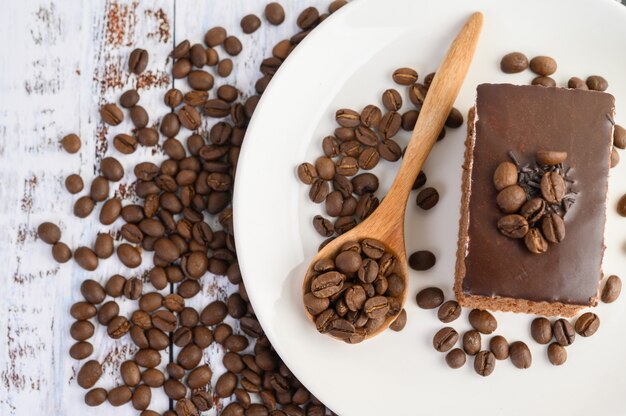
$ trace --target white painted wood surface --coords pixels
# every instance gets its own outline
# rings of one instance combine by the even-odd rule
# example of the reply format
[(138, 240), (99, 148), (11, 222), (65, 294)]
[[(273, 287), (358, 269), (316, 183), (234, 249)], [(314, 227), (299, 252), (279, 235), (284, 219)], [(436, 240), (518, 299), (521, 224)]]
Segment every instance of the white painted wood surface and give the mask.
[[(134, 200), (128, 186), (135, 180), (131, 167), (139, 160), (163, 158), (151, 149), (141, 149), (129, 156), (119, 154), (111, 145), (112, 136), (131, 129), (130, 120), (116, 127), (105, 127), (96, 112), (102, 103), (116, 101), (123, 90), (134, 87), (140, 91), (142, 105), (149, 111), (152, 123), (168, 111), (162, 102), (162, 93), (173, 85), (184, 91), (189, 87), (171, 79), (168, 55), (174, 44), (185, 38), (200, 43), (209, 27), (220, 25), (240, 37), (244, 46), (242, 54), (234, 59), (235, 71), (225, 80), (217, 78), (216, 87), (225, 82), (232, 83), (246, 94), (253, 93), (260, 60), (269, 56), (273, 45), (297, 32), (295, 21), (298, 12), (311, 4), (325, 10), (330, 0), (282, 0), (287, 16), (286, 22), (276, 28), (264, 20), (261, 29), (252, 35), (243, 35), (238, 22), (248, 12), (262, 16), (266, 0), (153, 0), (148, 2), (104, 0), (84, 2), (61, 0), (25, 0), (16, 2), (5, 1), (0, 16), (0, 212), (0, 262), (1, 266), (0, 327), (0, 415), (78, 415), (139, 414), (129, 404), (116, 409), (106, 403), (98, 408), (88, 408), (83, 402), (84, 391), (75, 383), (75, 376), (82, 363), (70, 358), (67, 351), (74, 342), (69, 335), (71, 303), (81, 300), (79, 288), (82, 281), (90, 277), (103, 283), (116, 272), (128, 277), (142, 274), (151, 262), (145, 260), (139, 269), (129, 272), (114, 257), (103, 261), (95, 273), (86, 272), (71, 262), (60, 266), (51, 258), (50, 247), (36, 238), (36, 225), (47, 220), (59, 223), (63, 240), (73, 249), (81, 245), (92, 246), (97, 232), (119, 229), (121, 222), (105, 228), (96, 220), (101, 203), (86, 221), (72, 216), (72, 204), (81, 194), (72, 197), (64, 188), (64, 178), (71, 173), (79, 173), (85, 181), (86, 189), (97, 174), (97, 163), (105, 154), (120, 158), (127, 171), (126, 177), (111, 188), (127, 202)], [(96, 333), (91, 340), (96, 350), (90, 358), (103, 362), (104, 374), (96, 386), (110, 388), (121, 383), (118, 367), (135, 350), (128, 336), (116, 341), (107, 337), (105, 328), (96, 325)], [(203, 279), (203, 292), (188, 304), (200, 308), (216, 298), (224, 299), (235, 289), (225, 278), (206, 275)], [(135, 47), (144, 47), (151, 55), (147, 71), (140, 76), (130, 75), (126, 69), (128, 53)], [(59, 139), (70, 131), (79, 134), (83, 144), (79, 154), (71, 155), (61, 149)], [(214, 371), (213, 383), (223, 371), (221, 346), (213, 345), (204, 355)], [(162, 412), (170, 405), (160, 389), (154, 389), (151, 409)], [(123, 312), (131, 310), (132, 302), (118, 299)], [(168, 361), (169, 351), (164, 351), (161, 369)]]

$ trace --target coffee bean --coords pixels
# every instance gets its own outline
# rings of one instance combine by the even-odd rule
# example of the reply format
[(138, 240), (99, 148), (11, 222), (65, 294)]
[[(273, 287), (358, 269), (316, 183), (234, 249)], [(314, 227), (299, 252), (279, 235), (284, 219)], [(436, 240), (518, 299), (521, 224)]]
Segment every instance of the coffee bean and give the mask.
[(201, 44), (194, 44), (190, 49), (189, 54), (190, 52), (190, 60), (193, 65), (198, 68), (202, 68), (203, 66), (207, 64), (207, 54), (204, 48)]
[(402, 98), (400, 94), (397, 90), (393, 89), (388, 89), (383, 92), (382, 97), (382, 101), (385, 108), (390, 111), (398, 111), (402, 106)]
[(222, 77), (228, 77), (232, 72), (233, 68), (233, 64), (232, 60), (227, 58), (220, 61), (218, 64), (217, 73)]
[(481, 336), (479, 332), (475, 330), (467, 331), (463, 336), (463, 350), (469, 355), (476, 355), (481, 349)]
[(402, 119), (401, 115), (397, 112), (393, 111), (389, 111), (382, 117), (380, 123), (379, 121), (378, 129), (384, 140), (385, 139), (389, 139), (395, 136), (399, 131), (402, 123)]
[(380, 155), (376, 149), (372, 147), (366, 147), (361, 153), (358, 158), (357, 162), (360, 168), (366, 170), (370, 170), (374, 168), (378, 163), (380, 159)]
[(340, 109), (336, 111), (335, 118), (338, 124), (343, 127), (354, 128), (360, 125), (360, 115), (356, 111), (349, 109), (343, 108), (345, 109)]
[(351, 250), (341, 252), (336, 258), (335, 262), (337, 269), (341, 272), (347, 274), (356, 273), (362, 265), (362, 260), (360, 254)]
[(100, 378), (102, 374), (102, 367), (98, 361), (94, 360), (90, 360), (85, 363), (80, 369), (77, 374), (76, 379), (79, 386), (85, 389), (88, 389), (94, 386)]
[(325, 157), (319, 157), (315, 163), (315, 170), (320, 178), (326, 180), (332, 180), (335, 175), (335, 166), (331, 158)]
[(126, 243), (123, 243), (117, 247), (117, 255), (119, 259), (125, 266), (130, 268), (134, 268), (138, 267), (141, 263), (142, 259), (138, 249)]
[(311, 287), (311, 291), (316, 297), (323, 298), (327, 298), (337, 293), (342, 289), (345, 277), (346, 276), (338, 272), (332, 271), (320, 275), (312, 280)]
[(536, 159), (538, 164), (545, 165), (556, 165), (562, 163), (566, 160), (567, 156), (567, 152), (561, 151), (544, 150), (536, 151)]
[(438, 311), (438, 318), (441, 322), (445, 323), (449, 323), (455, 321), (461, 315), (462, 309), (458, 303), (454, 300), (450, 300), (442, 304)]
[(141, 74), (146, 68), (148, 63), (149, 55), (147, 51), (140, 48), (136, 48), (131, 52), (129, 57), (128, 66), (129, 72), (136, 74)]
[(516, 165), (510, 162), (503, 162), (498, 165), (495, 171), (493, 176), (493, 180), (496, 190), (500, 191), (506, 188), (517, 184), (518, 178), (518, 171)]
[(86, 302), (78, 302), (73, 304), (70, 310), (70, 314), (74, 319), (79, 320), (86, 320), (91, 318), (96, 315), (96, 310), (95, 306), (90, 303)]
[(52, 255), (55, 261), (59, 263), (65, 263), (71, 259), (72, 253), (69, 247), (65, 243), (61, 242), (58, 242), (52, 246)]
[[(144, 146), (155, 146), (158, 142), (158, 131), (154, 128), (146, 128), (148, 127), (138, 130), (136, 134), (136, 138), (139, 143)], [(175, 114), (168, 114), (162, 119), (161, 124), (161, 130), (166, 136), (171, 135), (170, 137), (176, 135), (179, 129), (179, 123), (177, 118)], [(170, 123), (169, 126), (164, 127), (163, 123)]]
[(235, 36), (229, 36), (224, 39), (224, 48), (227, 53), (231, 56), (238, 56), (242, 49), (242, 45), (239, 39)]
[(91, 322), (84, 320), (80, 321), (76, 321), (71, 325), (70, 330), (70, 335), (74, 340), (79, 341), (85, 341), (93, 336), (94, 330), (94, 326)]
[(415, 110), (410, 110), (402, 114), (402, 121), (401, 126), (403, 130), (408, 131), (412, 131), (414, 128), (419, 116), (419, 112)]
[(312, 201), (316, 203), (320, 203), (324, 201), (329, 192), (328, 182), (324, 181), (320, 179), (315, 179), (312, 184), (309, 193), (309, 197)]
[(136, 410), (145, 410), (149, 406), (152, 397), (151, 393), (151, 389), (146, 385), (140, 385), (135, 388), (132, 397), (131, 402), (133, 406)]
[(215, 386), (215, 391), (218, 397), (229, 397), (233, 392), (237, 385), (237, 377), (234, 373), (230, 372), (226, 372), (221, 376), (218, 379)]
[(569, 79), (568, 84), (568, 88), (575, 89), (579, 89), (588, 90), (588, 88), (584, 80), (581, 79), (577, 77), (573, 77)]
[(119, 305), (114, 301), (108, 301), (101, 306), (98, 312), (97, 318), (99, 323), (103, 325), (108, 325), (114, 317), (115, 318), (119, 313)]
[(563, 319), (558, 319), (554, 324), (553, 328), (554, 336), (557, 342), (562, 346), (569, 346), (574, 342), (576, 333), (572, 325), (567, 320)]
[[(453, 107), (450, 112), (445, 122), (445, 126), (452, 128), (456, 128), (460, 127), (463, 123), (464, 119), (462, 114), (457, 108)], [(446, 130), (442, 130), (443, 133)]]
[[(188, 73), (187, 78), (188, 83), (190, 87), (196, 90), (207, 91), (213, 87), (214, 83), (214, 79), (212, 75), (205, 71), (201, 70), (193, 70)], [(172, 137), (171, 135), (167, 137)]]
[(272, 3), (267, 4), (265, 8), (265, 16), (269, 23), (273, 25), (278, 25), (282, 24), (285, 18), (285, 13), (283, 7), (279, 3), (275, 2), (270, 2)]
[(107, 397), (107, 391), (103, 388), (95, 388), (88, 391), (85, 395), (84, 400), (85, 404), (91, 407), (99, 406), (106, 401)]
[(382, 159), (394, 162), (395, 161), (399, 160), (402, 154), (402, 151), (399, 145), (393, 140), (389, 139), (390, 140), (384, 140), (378, 143), (377, 148), (379, 154)]
[(547, 76), (551, 75), (555, 73), (557, 69), (557, 63), (553, 58), (545, 56), (536, 56), (530, 60), (529, 64), (531, 71), (539, 75), (543, 76)]
[(599, 317), (595, 314), (591, 312), (587, 312), (578, 318), (575, 324), (575, 331), (580, 335), (584, 337), (589, 337), (596, 333), (600, 325), (600, 321)]
[(44, 222), (38, 226), (37, 232), (40, 239), (46, 243), (53, 244), (57, 243), (60, 239), (61, 235), (61, 231), (57, 225), (50, 222)]
[(389, 310), (389, 302), (386, 297), (382, 296), (375, 296), (366, 300), (363, 306), (363, 310), (367, 314), (368, 318), (373, 319), (384, 318)]
[[(340, 216), (343, 206), (343, 201), (344, 201), (343, 197), (339, 191), (334, 191), (329, 193), (325, 201), (325, 206), (327, 214), (332, 217), (336, 217)], [(331, 233), (328, 235), (323, 235), (328, 237), (333, 234)], [(315, 218), (314, 220), (314, 227), (315, 225)], [(325, 227), (326, 231), (328, 229)], [(316, 229), (318, 232), (320, 231)]]
[(600, 91), (606, 91), (608, 88), (608, 83), (606, 79), (605, 79), (601, 76), (596, 75), (592, 75), (587, 78), (586, 83), (587, 87), (591, 90)]
[(487, 311), (477, 309), (473, 309), (469, 314), (468, 318), (471, 326), (479, 332), (483, 334), (490, 334), (494, 332), (497, 328), (497, 322), (495, 318), (492, 314)]
[(459, 337), (457, 331), (450, 327), (445, 327), (436, 333), (433, 339), (433, 346), (437, 351), (442, 352), (446, 352), (450, 350), (457, 342)]
[(133, 387), (138, 385), (141, 380), (141, 372), (138, 365), (135, 361), (127, 360), (122, 363), (120, 367), (120, 372), (122, 379), (126, 385)]
[(420, 171), (412, 187), (412, 190), (416, 190), (422, 187), (426, 184), (427, 178), (424, 172)]
[(622, 285), (621, 279), (617, 275), (612, 275), (606, 280), (601, 296), (601, 300), (605, 303), (611, 303), (618, 299), (621, 291)]
[(119, 125), (124, 119), (123, 113), (116, 104), (109, 103), (104, 105), (100, 109), (100, 115), (102, 119), (105, 123), (110, 125), (115, 126)]
[(431, 251), (423, 250), (412, 253), (409, 257), (408, 261), (409, 265), (413, 270), (422, 271), (428, 270), (434, 266), (436, 262), (436, 257)]
[(92, 354), (93, 350), (93, 345), (88, 342), (81, 341), (73, 344), (69, 351), (69, 355), (76, 360), (82, 360), (88, 357)]
[(304, 30), (311, 29), (318, 23), (319, 15), (318, 10), (314, 7), (308, 7), (301, 12), (297, 19), (297, 23), (298, 27)]
[(439, 192), (434, 188), (430, 187), (424, 189), (419, 192), (416, 198), (416, 202), (417, 206), (425, 210), (428, 210), (432, 208), (438, 203), (439, 199)]
[(416, 71), (410, 68), (402, 68), (396, 69), (393, 73), (392, 77), (395, 82), (400, 85), (411, 85), (415, 83), (418, 79), (418, 75)]
[(128, 109), (136, 105), (139, 101), (140, 97), (136, 89), (130, 89), (126, 91), (120, 96), (119, 102), (121, 106)]
[(186, 58), (177, 60), (172, 67), (172, 74), (175, 79), (180, 79), (184, 78), (189, 75), (192, 69), (192, 65), (190, 60)]
[(78, 152), (81, 147), (81, 140), (77, 135), (72, 133), (64, 136), (61, 142), (63, 149), (69, 153), (73, 154)]
[(90, 188), (90, 195), (93, 200), (97, 202), (101, 202), (107, 199), (109, 194), (109, 183), (107, 179), (102, 176), (97, 176), (92, 182)]
[(124, 154), (132, 154), (136, 150), (137, 144), (137, 140), (132, 136), (125, 134), (119, 134), (114, 137), (113, 142), (115, 149)]
[(440, 289), (435, 287), (432, 287), (421, 290), (416, 296), (416, 300), (419, 307), (423, 309), (433, 309), (439, 307), (443, 303), (444, 299), (443, 291)]
[(179, 110), (178, 117), (182, 125), (186, 128), (190, 130), (195, 130), (199, 128), (201, 124), (201, 117), (198, 111), (193, 107), (189, 105), (185, 105), (184, 107)]
[(523, 216), (514, 214), (503, 217), (498, 221), (497, 226), (500, 232), (504, 235), (510, 238), (523, 238), (529, 230), (528, 222)]
[(84, 189), (84, 184), (82, 178), (77, 174), (70, 174), (65, 180), (65, 184), (66, 188), (71, 194), (75, 194), (80, 192)]
[(489, 347), (490, 351), (494, 354), (494, 357), (498, 360), (506, 360), (509, 356), (509, 345), (507, 341), (504, 337), (498, 335), (490, 339)]
[(108, 398), (107, 396), (109, 402), (112, 406), (117, 407), (121, 406), (127, 403), (131, 400), (132, 396), (132, 392), (129, 387), (125, 386), (118, 386), (109, 391)]
[(546, 240), (552, 243), (558, 243), (562, 241), (565, 237), (565, 225), (563, 219), (557, 214), (553, 214), (546, 215), (543, 219), (542, 224), (542, 228), (543, 234)]
[(201, 388), (207, 385), (210, 381), (212, 376), (212, 372), (208, 366), (204, 365), (197, 368), (190, 372), (187, 379), (187, 383), (188, 387), (192, 389), (196, 389)]
[(81, 293), (87, 302), (94, 304), (100, 304), (105, 298), (106, 294), (102, 285), (96, 281), (91, 279), (87, 279), (81, 284), (80, 289)]
[(522, 72), (528, 68), (529, 64), (528, 58), (523, 53), (519, 52), (513, 52), (508, 54), (503, 57), (500, 63), (500, 67), (503, 72), (509, 74)]
[(228, 314), (228, 310), (226, 305), (221, 301), (214, 301), (205, 307), (201, 313), (200, 318), (202, 323), (207, 326), (214, 325), (221, 323)]
[(74, 254), (74, 258), (77, 264), (82, 268), (88, 271), (93, 271), (97, 268), (98, 264), (98, 259), (95, 253), (90, 249), (86, 247), (80, 247), (75, 250)]
[(520, 341), (516, 341), (511, 344), (509, 348), (510, 350), (510, 357), (512, 362), (514, 366), (520, 369), (525, 369), (529, 368), (532, 364), (532, 356), (530, 351), (528, 347), (525, 343)]
[(183, 99), (183, 95), (181, 91), (175, 88), (171, 88), (165, 93), (164, 98), (164, 103), (169, 107), (173, 109), (175, 108), (182, 103)]
[(553, 78), (544, 76), (538, 76), (532, 80), (531, 85), (537, 85), (545, 87), (554, 87), (556, 86), (556, 82)]
[(524, 242), (529, 251), (535, 254), (539, 254), (544, 253), (548, 250), (548, 243), (541, 232), (538, 228), (531, 228), (524, 238)]
[(541, 198), (533, 198), (524, 203), (520, 210), (520, 215), (526, 219), (529, 224), (533, 224), (539, 221), (544, 216), (546, 209), (546, 205), (545, 201)]
[(503, 213), (510, 214), (517, 212), (526, 201), (526, 194), (524, 190), (521, 186), (516, 185), (512, 185), (503, 189), (498, 193), (496, 201), (499, 207)]
[(120, 215), (122, 207), (120, 199), (116, 198), (113, 198), (106, 201), (102, 207), (99, 217), (100, 222), (105, 225), (109, 225), (116, 221)]
[(475, 356), (474, 363), (474, 368), (477, 374), (481, 376), (486, 377), (492, 374), (495, 368), (496, 360), (494, 354), (490, 351), (481, 351)]
[(615, 125), (614, 130), (614, 137), (613, 141), (614, 147), (616, 147), (620, 149), (622, 149), (626, 148), (626, 129), (623, 127), (619, 125)]
[(458, 369), (464, 366), (466, 362), (466, 354), (461, 348), (457, 348), (452, 350), (447, 354), (445, 359), (448, 366), (453, 369)]
[(112, 297), (118, 297), (122, 295), (126, 280), (123, 276), (117, 274), (112, 276), (107, 282), (105, 286), (105, 290), (108, 295)]
[(405, 326), (407, 321), (407, 317), (406, 310), (404, 309), (403, 308), (396, 318), (389, 327), (392, 331), (399, 332), (403, 330)]
[(378, 126), (382, 117), (382, 113), (380, 109), (374, 105), (367, 105), (362, 111), (360, 117), (360, 122), (365, 126), (371, 128), (379, 127)]
[(427, 88), (423, 85), (418, 83), (414, 83), (409, 89), (409, 99), (418, 110), (420, 110), (427, 94)]
[(141, 106), (136, 105), (130, 109), (130, 114), (131, 120), (133, 124), (136, 128), (142, 128), (146, 127), (149, 121), (149, 116), (146, 110)]
[(227, 36), (226, 31), (223, 27), (214, 27), (209, 29), (205, 35), (204, 42), (205, 40), (206, 45), (210, 47), (214, 47), (219, 45), (223, 43)]
[(553, 335), (552, 326), (549, 320), (542, 317), (540, 317), (533, 320), (531, 324), (531, 334), (534, 340), (540, 344), (544, 345), (549, 343), (552, 339)]
[(551, 364), (557, 366), (564, 364), (567, 360), (567, 351), (565, 347), (556, 342), (551, 344), (548, 348), (548, 358)]

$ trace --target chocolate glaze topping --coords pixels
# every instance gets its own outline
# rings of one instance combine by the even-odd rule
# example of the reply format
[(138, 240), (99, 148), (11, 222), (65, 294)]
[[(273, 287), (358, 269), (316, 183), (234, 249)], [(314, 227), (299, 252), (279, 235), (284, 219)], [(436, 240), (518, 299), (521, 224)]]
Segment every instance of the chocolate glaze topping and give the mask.
[[(604, 248), (607, 185), (613, 129), (614, 97), (605, 93), (549, 87), (484, 84), (477, 88), (475, 141), (471, 176), (469, 228), (469, 244), (465, 261), (466, 273), (462, 286), (463, 292), (469, 295), (496, 296), (579, 305), (589, 305), (597, 294)], [(576, 181), (577, 199), (565, 217), (567, 233), (562, 243), (551, 246), (549, 251), (541, 255), (531, 253), (518, 241), (502, 236), (495, 225), (502, 214), (495, 203), (497, 192), (493, 185), (492, 176), (499, 163), (509, 159), (508, 151), (512, 150), (522, 166), (532, 162), (536, 151), (554, 149), (568, 152), (567, 162)]]

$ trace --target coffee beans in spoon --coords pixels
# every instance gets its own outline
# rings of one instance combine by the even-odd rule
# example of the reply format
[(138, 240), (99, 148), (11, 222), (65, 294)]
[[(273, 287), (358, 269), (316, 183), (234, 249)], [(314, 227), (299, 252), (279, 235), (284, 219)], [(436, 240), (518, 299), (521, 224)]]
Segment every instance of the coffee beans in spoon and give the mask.
[(406, 289), (404, 281), (396, 274), (398, 265), (396, 259), (380, 241), (365, 238), (363, 241), (353, 241), (345, 243), (335, 258), (326, 258), (318, 260), (311, 270), (310, 285), (303, 295), (303, 302), (308, 315), (314, 322), (318, 331), (348, 343), (358, 343), (371, 336), (383, 327), (388, 319), (395, 319), (401, 311), (402, 297)]

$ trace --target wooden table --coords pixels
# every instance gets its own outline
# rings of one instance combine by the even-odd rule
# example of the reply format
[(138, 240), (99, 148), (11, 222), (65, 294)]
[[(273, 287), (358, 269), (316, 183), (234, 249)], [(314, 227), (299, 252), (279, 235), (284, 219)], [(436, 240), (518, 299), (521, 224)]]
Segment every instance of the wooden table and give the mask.
[[(92, 246), (97, 232), (119, 230), (121, 220), (108, 228), (97, 222), (99, 206), (86, 221), (72, 216), (72, 205), (79, 195), (73, 197), (64, 189), (64, 177), (79, 172), (88, 188), (102, 156), (111, 155), (123, 162), (128, 174), (111, 189), (127, 203), (134, 201), (132, 166), (140, 160), (164, 158), (161, 153), (145, 148), (127, 157), (113, 149), (111, 141), (115, 134), (131, 130), (129, 120), (116, 127), (107, 127), (100, 122), (97, 110), (102, 103), (116, 102), (121, 92), (133, 87), (140, 91), (141, 101), (152, 117), (151, 123), (169, 111), (162, 102), (163, 92), (174, 86), (184, 90), (188, 87), (170, 76), (171, 62), (168, 55), (175, 44), (186, 38), (200, 43), (209, 27), (220, 25), (239, 37), (245, 46), (242, 54), (234, 59), (235, 69), (227, 79), (216, 78), (218, 84), (231, 83), (248, 95), (254, 93), (254, 82), (260, 75), (258, 68), (262, 59), (271, 56), (272, 45), (298, 32), (294, 20), (304, 7), (314, 5), (325, 11), (330, 0), (282, 0), (287, 16), (286, 22), (276, 28), (263, 20), (262, 28), (252, 35), (244, 35), (239, 25), (240, 18), (250, 12), (262, 16), (266, 0), (156, 0), (145, 2), (126, 0), (75, 1), (47, 0), (39, 2), (29, 1), (4, 2), (0, 20), (0, 227), (0, 258), (3, 294), (0, 299), (0, 415), (78, 415), (139, 414), (129, 404), (115, 410), (108, 403), (95, 409), (83, 404), (83, 391), (74, 380), (81, 363), (69, 358), (68, 351), (74, 341), (69, 335), (71, 304), (81, 299), (79, 284), (88, 277), (104, 283), (115, 272), (129, 277), (143, 274), (151, 263), (147, 255), (141, 267), (129, 273), (115, 257), (102, 261), (99, 269), (92, 273), (82, 270), (73, 261), (60, 266), (52, 259), (49, 246), (38, 240), (35, 229), (43, 221), (53, 221), (61, 226), (64, 241), (73, 249), (81, 245)], [(96, 350), (90, 358), (103, 362), (104, 374), (97, 386), (109, 388), (121, 383), (118, 367), (135, 349), (128, 337), (114, 341), (99, 324), (92, 341)], [(203, 291), (191, 303), (199, 309), (214, 299), (224, 299), (236, 289), (226, 278), (207, 275), (202, 279)], [(128, 75), (127, 57), (134, 47), (143, 47), (150, 52), (150, 64), (142, 76)], [(214, 343), (205, 353), (205, 360), (214, 370), (213, 383), (224, 370), (221, 363), (222, 347)], [(72, 155), (62, 150), (58, 139), (71, 132), (78, 133), (84, 143), (79, 153)], [(163, 411), (170, 405), (161, 389), (153, 389), (152, 410)], [(118, 299), (123, 312), (131, 310), (132, 302)], [(165, 367), (169, 356), (166, 350), (161, 367)]]

